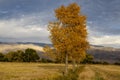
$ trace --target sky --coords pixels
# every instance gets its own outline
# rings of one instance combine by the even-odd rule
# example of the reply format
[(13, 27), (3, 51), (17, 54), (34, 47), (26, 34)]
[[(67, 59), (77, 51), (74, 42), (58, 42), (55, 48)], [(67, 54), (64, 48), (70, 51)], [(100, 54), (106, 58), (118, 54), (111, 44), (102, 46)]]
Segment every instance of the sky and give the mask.
[(55, 16), (54, 10), (62, 5), (64, 5), (66, 6), (71, 3), (76, 2), (81, 8), (82, 15), (83, 14), (87, 16), (87, 22), (88, 36), (88, 42), (89, 40), (90, 44), (97, 45), (101, 45), (105, 46), (116, 47), (120, 48), (120, 0), (0, 0), (0, 42), (37, 42), (50, 43), (49, 35), (50, 35), (48, 31), (47, 26), (50, 21), (54, 21), (55, 19), (54, 14)]

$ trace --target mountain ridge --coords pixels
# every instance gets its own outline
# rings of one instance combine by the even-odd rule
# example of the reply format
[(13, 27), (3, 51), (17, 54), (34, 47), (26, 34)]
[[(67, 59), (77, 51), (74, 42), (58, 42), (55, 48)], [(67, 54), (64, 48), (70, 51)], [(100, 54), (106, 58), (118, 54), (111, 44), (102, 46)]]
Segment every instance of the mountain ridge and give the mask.
[[(93, 55), (94, 57), (94, 61), (103, 61), (111, 63), (120, 62), (120, 49), (118, 48), (109, 47), (105, 47), (100, 45), (92, 45), (91, 44), (90, 49), (87, 50), (87, 53)], [(52, 44), (42, 43), (27, 42), (20, 42), (12, 43), (0, 42), (0, 52), (5, 53), (9, 52), (9, 51), (24, 50), (27, 48), (31, 48), (36, 50), (40, 56), (44, 53), (43, 48), (45, 45), (48, 45), (52, 47)]]

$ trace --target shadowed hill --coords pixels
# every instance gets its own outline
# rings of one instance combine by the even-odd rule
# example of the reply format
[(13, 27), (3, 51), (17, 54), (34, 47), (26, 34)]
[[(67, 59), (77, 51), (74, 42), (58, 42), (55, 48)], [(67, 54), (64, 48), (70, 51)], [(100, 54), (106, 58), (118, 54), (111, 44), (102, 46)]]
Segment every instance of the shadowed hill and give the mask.
[(92, 47), (87, 51), (88, 54), (92, 54), (94, 57), (94, 61), (103, 61), (111, 63), (120, 62), (120, 49), (118, 49), (110, 47), (96, 46), (98, 47), (94, 46), (90, 46)]
[[(107, 47), (96, 45), (91, 45), (90, 49), (86, 52), (89, 54), (92, 54), (94, 57), (94, 61), (103, 61), (111, 63), (120, 62), (120, 49), (113, 48), (111, 47)], [(29, 42), (23, 43), (24, 42), (12, 43), (2, 43), (1, 41), (0, 46), (0, 52), (5, 53), (9, 52), (9, 51), (24, 50), (28, 48), (31, 48), (36, 50), (39, 56), (43, 58), (45, 56), (41, 55), (44, 53), (43, 50), (43, 46), (47, 45), (52, 46), (51, 44), (39, 43), (33, 43)]]

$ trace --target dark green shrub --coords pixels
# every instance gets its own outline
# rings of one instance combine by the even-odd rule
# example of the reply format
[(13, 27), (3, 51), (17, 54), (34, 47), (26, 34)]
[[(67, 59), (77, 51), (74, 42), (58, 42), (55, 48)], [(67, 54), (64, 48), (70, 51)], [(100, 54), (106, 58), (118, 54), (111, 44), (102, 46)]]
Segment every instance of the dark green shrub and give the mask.
[(33, 49), (28, 48), (28, 49), (25, 50), (25, 56), (24, 54), (25, 60), (25, 62), (34, 62), (39, 59), (39, 57), (36, 51)]
[(87, 63), (92, 63), (94, 58), (91, 54), (86, 54), (86, 55), (85, 59), (80, 63), (86, 64)]
[(49, 59), (43, 58), (42, 58), (40, 62), (47, 63), (52, 63), (53, 61)]
[(11, 51), (13, 52), (9, 52), (5, 55), (4, 60), (4, 61), (13, 62), (36, 62), (39, 58), (39, 57), (36, 51), (32, 49), (26, 49), (24, 53), (22, 50), (14, 51), (15, 52)]
[(0, 53), (0, 61), (4, 61), (4, 54)]
[(116, 62), (115, 61), (114, 65), (120, 65), (120, 63)]
[(104, 61), (103, 63), (102, 61), (102, 64), (107, 65), (110, 63)]

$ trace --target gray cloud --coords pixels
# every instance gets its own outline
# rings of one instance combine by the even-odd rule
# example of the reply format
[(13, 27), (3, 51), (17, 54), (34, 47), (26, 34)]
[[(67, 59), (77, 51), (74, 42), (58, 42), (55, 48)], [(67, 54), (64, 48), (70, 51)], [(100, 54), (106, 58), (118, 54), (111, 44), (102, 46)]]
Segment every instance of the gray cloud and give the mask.
[[(14, 18), (7, 20), (1, 20), (0, 23), (0, 37), (2, 38), (3, 36), (3, 39), (1, 39), (0, 40), (6, 39), (12, 41), (12, 40), (14, 41), (18, 41), (16, 40), (21, 41), (19, 40), (24, 41), (36, 41), (40, 42), (38, 41), (45, 42), (49, 42), (48, 39), (48, 34), (49, 34), (47, 30), (47, 25), (43, 24), (42, 18), (44, 17), (40, 16), (39, 17), (37, 16), (35, 17), (33, 13), (32, 15), (28, 15), (24, 17), (22, 17), (19, 19), (14, 19)], [(36, 22), (38, 18), (40, 19), (42, 20), (39, 20), (36, 24)], [(3, 40), (5, 41), (7, 40)]]
[[(50, 42), (49, 38), (48, 40), (49, 33), (47, 30), (47, 25), (49, 21), (51, 21), (55, 20), (54, 13), (54, 9), (62, 5), (62, 4), (66, 5), (72, 2), (77, 2), (81, 7), (81, 12), (85, 15), (87, 16), (87, 23), (89, 35), (89, 39), (90, 43), (97, 44), (108, 45), (110, 44), (114, 46), (116, 44), (120, 45), (119, 41), (120, 31), (120, 0), (53, 0), (55, 1), (47, 0), (10, 0), (12, 1), (6, 0), (0, 0), (0, 41), (23, 41), (47, 42)], [(115, 39), (114, 41), (112, 38), (112, 37)]]

